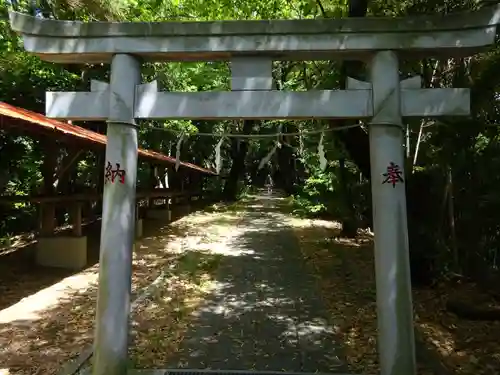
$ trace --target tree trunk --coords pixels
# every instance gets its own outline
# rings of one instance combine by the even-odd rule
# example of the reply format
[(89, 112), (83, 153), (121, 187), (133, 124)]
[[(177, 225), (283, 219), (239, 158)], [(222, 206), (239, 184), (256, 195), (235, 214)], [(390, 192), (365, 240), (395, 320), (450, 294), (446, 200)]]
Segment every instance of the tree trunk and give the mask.
[[(229, 175), (226, 181), (223, 192), (223, 200), (230, 202), (236, 200), (238, 192), (238, 183), (240, 179), (244, 174), (245, 170), (245, 161), (248, 149), (248, 143), (246, 140), (235, 138), (231, 138), (231, 148), (232, 164)], [(250, 134), (256, 122), (253, 120), (245, 120), (243, 126), (243, 134)]]
[[(276, 180), (276, 184), (284, 189), (287, 195), (292, 195), (294, 192), (294, 185), (296, 177), (295, 162), (296, 157), (291, 147), (285, 144), (289, 140), (282, 139), (281, 141), (283, 142), (280, 148), (278, 148), (277, 153), (279, 172), (279, 180), (280, 181)], [(284, 131), (288, 133), (289, 129), (286, 125)]]
[(340, 171), (339, 175), (342, 192), (342, 196), (345, 201), (345, 204), (347, 208), (347, 217), (343, 221), (341, 236), (345, 237), (352, 238), (356, 237), (357, 233), (358, 225), (356, 218), (356, 213), (354, 209), (353, 199), (351, 191), (349, 188), (349, 183), (348, 179), (347, 170), (345, 166), (345, 159), (341, 158), (339, 161)]
[[(339, 140), (342, 142), (350, 157), (357, 166), (363, 175), (370, 180), (369, 138), (367, 133), (360, 127), (335, 132)], [(347, 76), (355, 78), (362, 79), (364, 74), (364, 64), (360, 61), (344, 61), (341, 68), (340, 87), (343, 91), (346, 87)], [(367, 12), (368, 0), (350, 0), (348, 17), (365, 17)], [(349, 125), (349, 121), (330, 120), (330, 127), (336, 127)]]
[[(363, 175), (370, 179), (369, 139), (367, 133), (360, 127), (354, 128), (336, 132), (337, 137), (343, 144), (350, 157), (357, 166)], [(346, 202), (347, 214), (343, 221), (342, 230), (341, 235), (345, 237), (355, 237), (357, 232), (358, 222), (353, 204), (353, 199), (351, 191), (347, 186), (347, 176), (344, 161), (342, 158), (340, 167), (342, 194)], [(345, 90), (348, 76), (363, 79), (364, 69), (364, 64), (360, 61), (344, 61), (341, 67), (340, 86), (341, 90)], [(367, 0), (350, 0), (348, 17), (365, 17), (367, 10)], [(330, 120), (330, 127), (346, 126), (355, 123), (351, 121), (341, 120)]]

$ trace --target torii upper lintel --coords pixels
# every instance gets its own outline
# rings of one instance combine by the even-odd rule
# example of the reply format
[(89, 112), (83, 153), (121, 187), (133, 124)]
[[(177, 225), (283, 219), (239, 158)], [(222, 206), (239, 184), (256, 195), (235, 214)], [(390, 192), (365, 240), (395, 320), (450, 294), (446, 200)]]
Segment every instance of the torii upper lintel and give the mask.
[(17, 12), (9, 12), (11, 28), (22, 35), (26, 51), (33, 53), (48, 61), (63, 63), (109, 63), (113, 55), (119, 53), (132, 54), (148, 61), (204, 61), (227, 60), (237, 56), (265, 55), (277, 60), (296, 60), (367, 59), (380, 50), (391, 50), (417, 57), (441, 56), (445, 57), (473, 55), (494, 43), (497, 24), (500, 18), (500, 4), (472, 12), (397, 18), (378, 17), (335, 19), (218, 21), (202, 22), (95, 22), (65, 21), (41, 19)]

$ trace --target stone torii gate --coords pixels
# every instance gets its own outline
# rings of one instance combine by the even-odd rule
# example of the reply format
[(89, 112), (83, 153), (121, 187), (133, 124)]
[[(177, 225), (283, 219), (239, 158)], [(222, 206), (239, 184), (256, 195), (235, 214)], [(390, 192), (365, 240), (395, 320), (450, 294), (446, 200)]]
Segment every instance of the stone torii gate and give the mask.
[[(496, 6), (470, 13), (404, 18), (375, 18), (349, 19), (134, 23), (81, 22), (45, 20), (14, 12), (9, 13), (12, 29), (22, 34), (25, 50), (55, 63), (111, 63), (110, 83), (92, 82), (91, 92), (47, 92), (46, 110), (48, 117), (78, 120), (104, 120), (108, 121), (106, 157), (109, 164), (105, 173), (120, 177), (105, 185), (101, 245), (98, 306), (95, 335), (93, 375), (121, 375), (127, 372), (127, 356), (132, 245), (134, 229), (134, 199), (137, 163), (137, 119), (255, 119), (346, 118), (366, 120), (369, 124), (372, 193), (373, 199), (380, 364), (382, 375), (415, 375), (412, 301), (410, 281), (403, 148), (403, 117), (467, 116), (470, 104), (469, 90), (458, 88), (422, 89), (419, 77), (399, 81), (399, 58), (460, 57), (471, 55), (494, 43), (500, 8)], [(277, 91), (272, 89), (272, 61), (277, 60), (329, 60), (334, 59), (363, 60), (369, 62), (370, 82), (349, 79), (346, 90), (319, 90), (304, 92)], [(159, 92), (156, 83), (141, 83), (141, 61), (231, 61), (232, 92)]]

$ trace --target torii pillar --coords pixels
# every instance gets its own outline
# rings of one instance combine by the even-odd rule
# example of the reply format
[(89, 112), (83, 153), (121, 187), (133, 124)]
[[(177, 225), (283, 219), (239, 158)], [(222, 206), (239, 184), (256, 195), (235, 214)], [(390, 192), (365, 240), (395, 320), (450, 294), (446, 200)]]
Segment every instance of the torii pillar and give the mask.
[(136, 210), (136, 190), (138, 147), (137, 127), (134, 116), (135, 87), (141, 83), (141, 63), (136, 57), (125, 54), (118, 54), (113, 56), (111, 64), (111, 74), (109, 88), (109, 106), (107, 126), (106, 166), (101, 230), (99, 286), (94, 343), (94, 375), (127, 374), (127, 361), (123, 361), (128, 351), (128, 336), (133, 248), (135, 236)]
[(375, 239), (375, 263), (377, 296), (378, 338), (381, 373), (395, 375), (401, 372), (416, 374), (416, 363), (413, 325), (412, 294), (409, 261), (409, 249), (407, 227), (405, 180), (403, 169), (404, 164), (403, 143), (403, 125), (401, 111), (401, 95), (398, 56), (392, 51), (385, 51), (376, 53), (370, 64), (374, 115), (369, 123), (369, 131), (373, 216)]

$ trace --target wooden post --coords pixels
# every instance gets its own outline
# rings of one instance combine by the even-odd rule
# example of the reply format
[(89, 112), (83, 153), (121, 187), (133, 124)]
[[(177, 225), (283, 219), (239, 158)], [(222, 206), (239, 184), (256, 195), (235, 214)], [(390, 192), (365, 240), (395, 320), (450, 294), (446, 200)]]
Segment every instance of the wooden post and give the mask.
[(75, 202), (72, 207), (71, 215), (72, 228), (72, 234), (79, 237), (82, 236), (82, 202)]
[[(149, 175), (148, 187), (152, 190), (156, 188), (157, 182), (157, 168), (154, 164), (150, 164)], [(148, 205), (149, 209), (154, 207), (154, 199), (149, 197), (148, 201)]]
[(182, 193), (185, 189), (186, 185), (186, 175), (184, 171), (183, 170), (179, 170), (178, 173), (179, 173), (180, 185), (180, 190)]
[(181, 179), (180, 169), (179, 171), (175, 171), (175, 169), (171, 167), (170, 167), (167, 172), (169, 177), (169, 188), (176, 191), (180, 190), (181, 186), (180, 177)]
[(55, 215), (55, 208), (54, 204), (48, 203), (40, 204), (40, 218), (39, 216), (40, 223), (39, 227), (41, 236), (52, 236), (54, 233), (56, 224)]
[(140, 212), (142, 209), (140, 203), (140, 201), (137, 201), (136, 205), (135, 214), (135, 239), (140, 239), (143, 235), (143, 229), (142, 212)]

